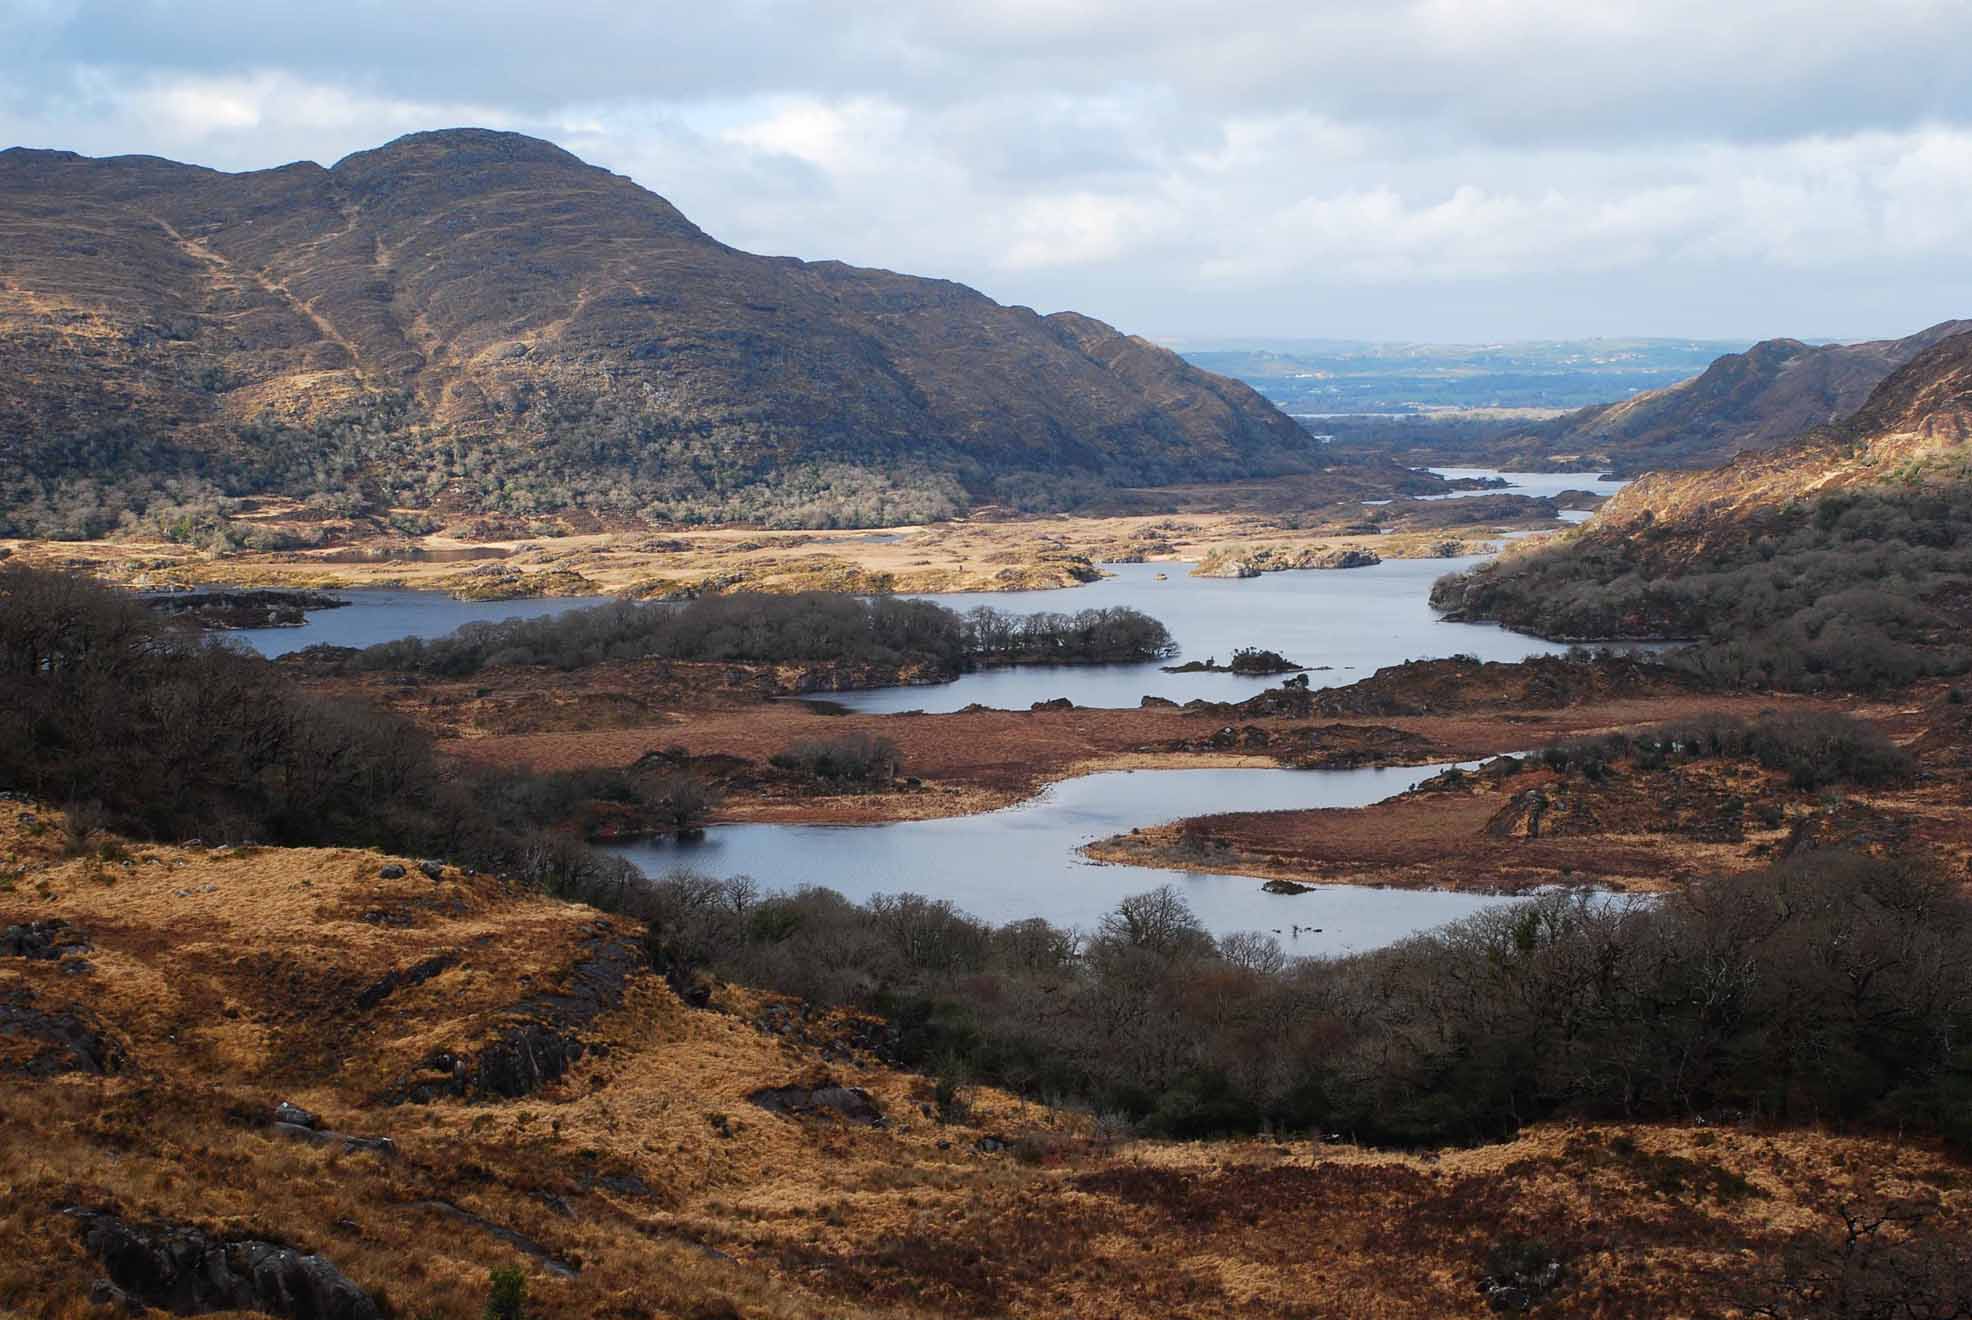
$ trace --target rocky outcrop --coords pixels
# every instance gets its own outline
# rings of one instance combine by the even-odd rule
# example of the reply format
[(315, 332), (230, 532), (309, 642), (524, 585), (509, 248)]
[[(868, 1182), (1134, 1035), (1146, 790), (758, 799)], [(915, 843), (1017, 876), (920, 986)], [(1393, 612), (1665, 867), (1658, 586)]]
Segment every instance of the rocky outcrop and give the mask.
[(880, 1125), (883, 1121), (882, 1111), (868, 1092), (860, 1088), (845, 1086), (825, 1075), (805, 1083), (758, 1090), (746, 1097), (750, 1102), (772, 1113), (796, 1117), (831, 1117), (849, 1123), (867, 1126)]
[(399, 1089), (396, 1099), (423, 1103), (445, 1096), (512, 1099), (530, 1095), (559, 1080), (590, 1051), (583, 1034), (600, 1016), (621, 1006), (630, 979), (650, 969), (649, 957), (640, 941), (598, 921), (584, 945), (582, 956), (560, 980), (559, 988), (528, 997), (504, 1015), (512, 1020), (487, 1044), (476, 1050), (439, 1050), (424, 1059), (422, 1075)]
[(328, 1258), (275, 1242), (250, 1238), (227, 1240), (190, 1225), (170, 1222), (132, 1223), (115, 1215), (76, 1208), (67, 1212), (76, 1218), (82, 1247), (102, 1264), (107, 1277), (98, 1284), (93, 1301), (124, 1304), (129, 1309), (159, 1308), (182, 1316), (221, 1311), (246, 1311), (299, 1320), (383, 1320), (383, 1310), (372, 1296), (341, 1273)]
[(67, 1073), (106, 1075), (122, 1071), (129, 1057), (122, 1044), (78, 1006), (65, 1009), (47, 1009), (37, 1006), (36, 996), (30, 990), (18, 989), (0, 995), (0, 1036), (27, 1042), (34, 1050), (24, 1060), (12, 1065), (12, 1072), (38, 1078)]

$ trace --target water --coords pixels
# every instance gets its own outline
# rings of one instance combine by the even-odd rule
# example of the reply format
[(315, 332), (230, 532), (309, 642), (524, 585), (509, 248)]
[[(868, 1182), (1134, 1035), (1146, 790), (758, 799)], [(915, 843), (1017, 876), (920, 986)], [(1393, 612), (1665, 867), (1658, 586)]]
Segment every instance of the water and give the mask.
[(447, 635), (467, 623), (547, 616), (609, 602), (607, 597), (534, 598), (497, 601), (461, 601), (439, 592), (407, 590), (336, 590), (328, 593), (351, 602), (348, 606), (309, 613), (300, 627), (245, 629), (227, 633), (265, 656), (275, 657), (318, 644), (362, 647), (409, 637), (432, 638)]
[(1613, 494), (1628, 484), (1627, 480), (1604, 481), (1595, 473), (1514, 472), (1479, 468), (1432, 468), (1433, 473), (1449, 480), (1501, 478), (1508, 482), (1507, 486), (1416, 497), (1425, 500), (1454, 499), (1499, 494), (1523, 495), (1532, 498), (1550, 498), (1572, 489), (1605, 495)]
[(966, 913), (999, 923), (1040, 915), (1055, 924), (1090, 930), (1125, 896), (1169, 883), (1179, 887), (1207, 928), (1220, 935), (1240, 929), (1276, 933), (1289, 953), (1334, 955), (1376, 947), (1511, 900), (1477, 895), (1333, 885), (1295, 896), (1268, 895), (1255, 878), (1093, 863), (1076, 851), (1090, 842), (1140, 826), (1208, 812), (1363, 806), (1401, 792), (1446, 767), (1316, 771), (1213, 769), (1102, 772), (1068, 780), (1017, 806), (967, 817), (863, 826), (728, 825), (712, 828), (699, 843), (648, 842), (614, 849), (650, 876), (682, 868), (717, 877), (751, 876), (771, 892), (823, 885), (859, 902), (883, 893), (915, 892), (949, 900)]
[[(1193, 578), (1184, 562), (1106, 565), (1115, 576), (1087, 586), (996, 597), (971, 594), (922, 597), (964, 611), (986, 604), (1010, 612), (1065, 611), (1118, 606), (1132, 606), (1164, 622), (1182, 649), (1179, 661), (1216, 659), (1224, 664), (1241, 645), (1272, 649), (1298, 663), (1324, 667), (1308, 674), (1311, 687), (1343, 686), (1403, 660), (1471, 654), (1486, 660), (1510, 661), (1567, 650), (1566, 646), (1486, 624), (1445, 624), (1427, 603), (1430, 586), (1438, 577), (1483, 563), (1482, 556), (1449, 559), (1391, 560), (1362, 569), (1282, 571), (1244, 580)], [(1087, 707), (1135, 707), (1146, 694), (1183, 702), (1193, 698), (1238, 702), (1282, 681), (1215, 673), (1167, 674), (1156, 664), (994, 669), (977, 671), (948, 684), (833, 694), (830, 699), (860, 712), (955, 711), (975, 702), (998, 709), (1027, 709), (1033, 702), (1063, 697)]]

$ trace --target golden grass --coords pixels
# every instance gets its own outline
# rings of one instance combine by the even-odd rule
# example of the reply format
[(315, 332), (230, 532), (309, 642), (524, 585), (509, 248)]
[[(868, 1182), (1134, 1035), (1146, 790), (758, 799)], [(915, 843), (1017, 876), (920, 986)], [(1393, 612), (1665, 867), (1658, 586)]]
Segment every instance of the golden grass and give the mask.
[[(1570, 1251), (1569, 1315), (1724, 1314), (1711, 1302), (1792, 1234), (1819, 1230), (1830, 1197), (1846, 1189), (1922, 1190), (1962, 1223), (1970, 1184), (1933, 1151), (1877, 1139), (1703, 1128), (1548, 1124), (1500, 1146), (1403, 1155), (1299, 1140), (1197, 1144), (1099, 1141), (1089, 1119), (979, 1087), (965, 1125), (927, 1120), (928, 1080), (862, 1060), (839, 1063), (752, 1025), (772, 996), (725, 986), (716, 1011), (690, 1010), (648, 975), (584, 1033), (591, 1050), (561, 1082), (517, 1101), (392, 1104), (388, 1093), (431, 1048), (468, 1049), (494, 1033), (527, 995), (555, 988), (597, 931), (629, 931), (587, 910), (516, 892), (485, 876), (378, 878), (384, 856), (346, 849), (224, 851), (136, 845), (130, 866), (61, 858), (57, 811), (0, 802), (0, 858), (23, 879), (0, 897), (0, 923), (60, 917), (86, 932), (92, 973), (68, 976), (50, 962), (0, 961), (0, 996), (29, 990), (42, 1008), (84, 1007), (125, 1044), (132, 1062), (119, 1076), (7, 1077), (0, 1102), (0, 1298), (21, 1315), (81, 1317), (93, 1264), (55, 1208), (74, 1202), (285, 1240), (323, 1253), (406, 1315), (471, 1316), (483, 1303), (488, 1268), (520, 1259), (542, 1314), (695, 1317), (728, 1302), (744, 1317), (1486, 1315), (1475, 1281), (1486, 1247), (1504, 1235), (1549, 1236)], [(826, 1072), (872, 1093), (891, 1120), (881, 1130), (779, 1117), (747, 1103), (748, 1092)], [(283, 1097), (315, 1110), (337, 1131), (392, 1137), (398, 1155), (348, 1154), (277, 1139), (263, 1117)], [(558, 1281), (485, 1234), (419, 1207), (438, 1198), (528, 1235), (581, 1273)], [(350, 997), (386, 971), (444, 951), (460, 965), (359, 1013)], [(1029, 1160), (974, 1149), (984, 1135), (1043, 1138)], [(379, 911), (410, 918), (409, 926), (364, 919)], [(1666, 1175), (1690, 1184), (1666, 1196)]]

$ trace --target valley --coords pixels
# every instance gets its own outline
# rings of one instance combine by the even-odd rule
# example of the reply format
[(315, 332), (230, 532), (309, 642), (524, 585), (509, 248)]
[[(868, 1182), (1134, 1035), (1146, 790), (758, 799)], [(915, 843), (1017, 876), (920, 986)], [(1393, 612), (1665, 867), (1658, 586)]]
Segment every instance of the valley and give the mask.
[(1180, 354), (1072, 310), (1043, 314), (949, 281), (729, 247), (641, 185), (520, 132), (418, 131), (338, 160), (228, 173), (155, 157), (0, 151), (0, 1132), (0, 1319), (261, 1313), (287, 1320), (724, 1320), (1571, 1315), (1953, 1320), (1972, 1312), (1972, 644), (1972, 323), (1874, 341), (1558, 340), (1458, 347), (1230, 339)]

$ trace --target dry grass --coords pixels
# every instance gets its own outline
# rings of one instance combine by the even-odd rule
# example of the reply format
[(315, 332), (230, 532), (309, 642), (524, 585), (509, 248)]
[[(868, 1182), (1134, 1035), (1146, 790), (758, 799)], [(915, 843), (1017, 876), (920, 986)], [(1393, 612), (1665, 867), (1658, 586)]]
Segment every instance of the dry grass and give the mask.
[[(1705, 1129), (1547, 1126), (1497, 1147), (1404, 1156), (1300, 1141), (1181, 1145), (1101, 1142), (1088, 1120), (981, 1088), (963, 1127), (924, 1118), (926, 1079), (863, 1062), (825, 1064), (834, 1077), (869, 1090), (892, 1120), (880, 1129), (774, 1116), (744, 1098), (824, 1068), (815, 1049), (752, 1026), (767, 997), (727, 987), (715, 1012), (690, 1010), (648, 975), (585, 1032), (590, 1050), (561, 1082), (517, 1101), (392, 1104), (392, 1088), (433, 1048), (468, 1049), (492, 1035), (526, 996), (556, 989), (600, 925), (594, 912), (514, 893), (486, 876), (378, 878), (385, 857), (351, 850), (214, 851), (137, 845), (104, 876), (59, 853), (59, 812), (0, 802), (0, 859), (22, 879), (0, 898), (0, 923), (60, 917), (87, 935), (89, 973), (17, 958), (0, 962), (0, 996), (30, 990), (41, 1007), (86, 1009), (126, 1047), (130, 1065), (114, 1076), (8, 1077), (0, 1100), (0, 1300), (20, 1315), (85, 1316), (85, 1288), (98, 1273), (56, 1208), (79, 1203), (280, 1239), (323, 1253), (406, 1315), (470, 1316), (483, 1304), (487, 1269), (516, 1259), (511, 1247), (418, 1205), (439, 1198), (529, 1236), (581, 1272), (561, 1281), (530, 1265), (530, 1288), (547, 1315), (693, 1317), (727, 1302), (743, 1317), (979, 1315), (1062, 1316), (1389, 1316), (1486, 1314), (1475, 1280), (1489, 1246), (1504, 1236), (1542, 1237), (1569, 1260), (1564, 1311), (1582, 1315), (1713, 1314), (1750, 1265), (1796, 1233), (1816, 1231), (1828, 1202), (1845, 1188), (1926, 1189), (1955, 1224), (1968, 1212), (1964, 1176), (1930, 1151), (1878, 1141)], [(335, 1130), (392, 1138), (398, 1155), (346, 1154), (278, 1139), (264, 1117), (284, 1097), (316, 1111)], [(382, 974), (438, 952), (459, 956), (458, 966), (360, 1012), (352, 997)], [(1021, 1140), (1025, 1156), (974, 1150), (985, 1134)]]

